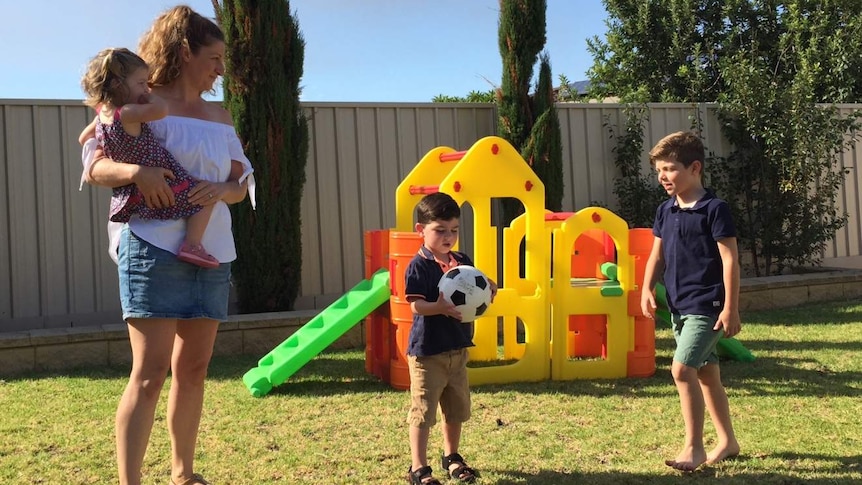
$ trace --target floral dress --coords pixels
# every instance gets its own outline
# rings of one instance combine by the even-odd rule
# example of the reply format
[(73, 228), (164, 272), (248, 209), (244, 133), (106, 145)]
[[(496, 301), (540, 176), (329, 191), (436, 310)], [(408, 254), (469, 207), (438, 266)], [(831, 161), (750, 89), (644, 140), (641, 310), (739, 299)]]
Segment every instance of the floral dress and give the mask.
[(106, 156), (117, 162), (130, 163), (146, 166), (167, 168), (173, 172), (175, 179), (165, 179), (175, 194), (175, 205), (163, 208), (151, 208), (146, 206), (143, 197), (135, 184), (131, 184), (114, 188), (110, 206), (109, 217), (112, 222), (128, 222), (132, 215), (136, 214), (143, 219), (175, 220), (185, 218), (199, 211), (203, 207), (188, 202), (189, 191), (197, 182), (176, 160), (171, 153), (157, 142), (147, 123), (141, 123), (141, 134), (133, 137), (123, 128), (118, 109), (115, 114), (113, 124), (96, 123), (96, 137)]

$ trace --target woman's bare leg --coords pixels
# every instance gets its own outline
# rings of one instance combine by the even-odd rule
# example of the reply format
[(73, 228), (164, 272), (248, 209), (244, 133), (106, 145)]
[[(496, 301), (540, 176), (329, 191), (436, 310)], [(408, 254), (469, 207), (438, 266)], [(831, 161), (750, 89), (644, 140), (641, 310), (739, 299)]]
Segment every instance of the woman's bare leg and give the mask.
[(172, 447), (172, 477), (177, 484), (191, 477), (194, 472), (193, 464), (200, 421), (202, 412), (204, 393), (204, 383), (212, 353), (218, 327), (218, 321), (209, 319), (194, 319), (179, 321), (171, 360), (172, 378), (168, 404), (168, 423)]
[(116, 415), (116, 440), (119, 480), (121, 485), (140, 485), (142, 466), (153, 424), (155, 410), (170, 364), (176, 328), (176, 320), (148, 318), (149, 319), (131, 319), (127, 322), (132, 353), (132, 368), (129, 380), (119, 403)]

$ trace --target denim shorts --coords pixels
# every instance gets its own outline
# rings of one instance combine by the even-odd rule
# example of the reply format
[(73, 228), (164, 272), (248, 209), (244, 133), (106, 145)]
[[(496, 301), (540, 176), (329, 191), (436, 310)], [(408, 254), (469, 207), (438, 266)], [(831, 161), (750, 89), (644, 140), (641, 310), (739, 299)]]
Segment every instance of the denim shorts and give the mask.
[(717, 343), (724, 334), (723, 329), (713, 330), (718, 316), (710, 316), (690, 314), (682, 315), (673, 314), (671, 317), (673, 332), (677, 345), (673, 360), (690, 367), (698, 369), (707, 364), (716, 364), (720, 361), (716, 351)]
[(231, 263), (222, 263), (218, 268), (206, 269), (179, 260), (173, 253), (159, 248), (139, 238), (125, 224), (120, 237), (118, 257), (119, 291), (124, 320), (142, 318), (211, 319), (222, 321), (227, 319), (230, 285)]

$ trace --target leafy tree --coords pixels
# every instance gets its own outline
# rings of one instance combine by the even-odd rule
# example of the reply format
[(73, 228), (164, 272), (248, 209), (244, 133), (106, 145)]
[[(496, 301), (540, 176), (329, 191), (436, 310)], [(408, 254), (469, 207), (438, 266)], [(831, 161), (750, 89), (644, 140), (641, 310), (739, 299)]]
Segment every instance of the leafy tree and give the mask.
[(817, 9), (805, 10), (806, 2), (788, 2), (784, 9), (750, 11), (774, 23), (777, 34), (770, 37), (777, 49), (768, 56), (762, 54), (758, 33), (747, 29), (736, 29), (734, 33), (751, 46), (750, 52), (739, 52), (729, 56), (721, 71), (728, 85), (719, 98), (723, 132), (734, 147), (729, 157), (720, 161), (721, 176), (715, 180), (724, 197), (734, 202), (740, 235), (751, 252), (756, 274), (780, 272), (784, 267), (817, 263), (827, 243), (846, 222), (846, 214), (837, 211), (836, 200), (844, 181), (845, 173), (838, 156), (855, 138), (844, 136), (858, 129), (857, 113), (843, 117), (834, 106), (816, 103), (830, 100), (824, 97), (853, 98), (854, 81), (826, 68), (823, 61), (830, 52), (834, 30), (827, 36), (824, 26), (835, 29), (834, 17)]
[(590, 95), (597, 99), (618, 95), (623, 102), (670, 102), (714, 100), (722, 86), (716, 62), (725, 44), (717, 38), (724, 29), (720, 13), (724, 2), (717, 0), (603, 0), (608, 15), (606, 37), (604, 41), (596, 37), (587, 40), (587, 48), (595, 60), (587, 74), (591, 81)]
[(572, 87), (573, 84), (566, 75), (562, 73), (558, 75), (558, 88), (555, 97), (557, 102), (585, 102), (590, 101), (588, 97)]
[(232, 114), (239, 137), (243, 141), (246, 154), (254, 164), (257, 183), (257, 210), (253, 212), (248, 200), (231, 207), (238, 254), (233, 270), (237, 283), (240, 309), (243, 313), (291, 310), (300, 290), (302, 261), (300, 208), (308, 147), (308, 126), (299, 101), (299, 84), (303, 69), (304, 43), (297, 20), (290, 12), (289, 1), (213, 0), (215, 12), (225, 34), (227, 46), (227, 62), (223, 86), (225, 104)]
[(644, 149), (643, 123), (648, 119), (648, 106), (641, 104), (630, 104), (625, 107), (623, 112), (625, 119), (622, 130), (606, 122), (610, 137), (616, 140), (616, 145), (613, 149), (615, 156), (614, 163), (619, 175), (614, 180), (614, 193), (617, 197), (619, 206), (618, 213), (632, 227), (652, 227), (657, 206), (667, 197), (664, 189), (655, 182), (656, 178), (651, 171), (645, 175), (642, 170), (641, 155)]
[(595, 97), (614, 95), (629, 101), (718, 102), (723, 135), (734, 145), (729, 157), (713, 160), (707, 168), (720, 195), (734, 204), (742, 247), (752, 252), (757, 274), (769, 274), (788, 265), (816, 263), (826, 243), (843, 224), (846, 218), (835, 209), (835, 199), (845, 176), (837, 155), (852, 140), (857, 126), (855, 115), (841, 117), (835, 108), (816, 103), (855, 102), (862, 98), (859, 74), (862, 67), (862, 4), (854, 0), (603, 0), (609, 15), (607, 40), (593, 39), (587, 44), (595, 60), (589, 76)]
[(432, 102), (441, 103), (492, 103), (496, 101), (496, 95), (494, 89), (486, 91), (472, 91), (463, 97), (439, 94), (432, 99)]

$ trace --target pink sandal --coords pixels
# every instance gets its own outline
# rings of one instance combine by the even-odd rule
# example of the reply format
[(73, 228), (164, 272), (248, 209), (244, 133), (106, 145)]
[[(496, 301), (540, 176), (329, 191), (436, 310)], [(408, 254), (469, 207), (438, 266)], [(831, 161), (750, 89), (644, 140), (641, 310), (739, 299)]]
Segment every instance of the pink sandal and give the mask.
[(180, 248), (177, 257), (179, 260), (205, 268), (211, 269), (219, 267), (219, 262), (204, 249), (202, 245), (192, 245), (185, 243), (183, 243)]

